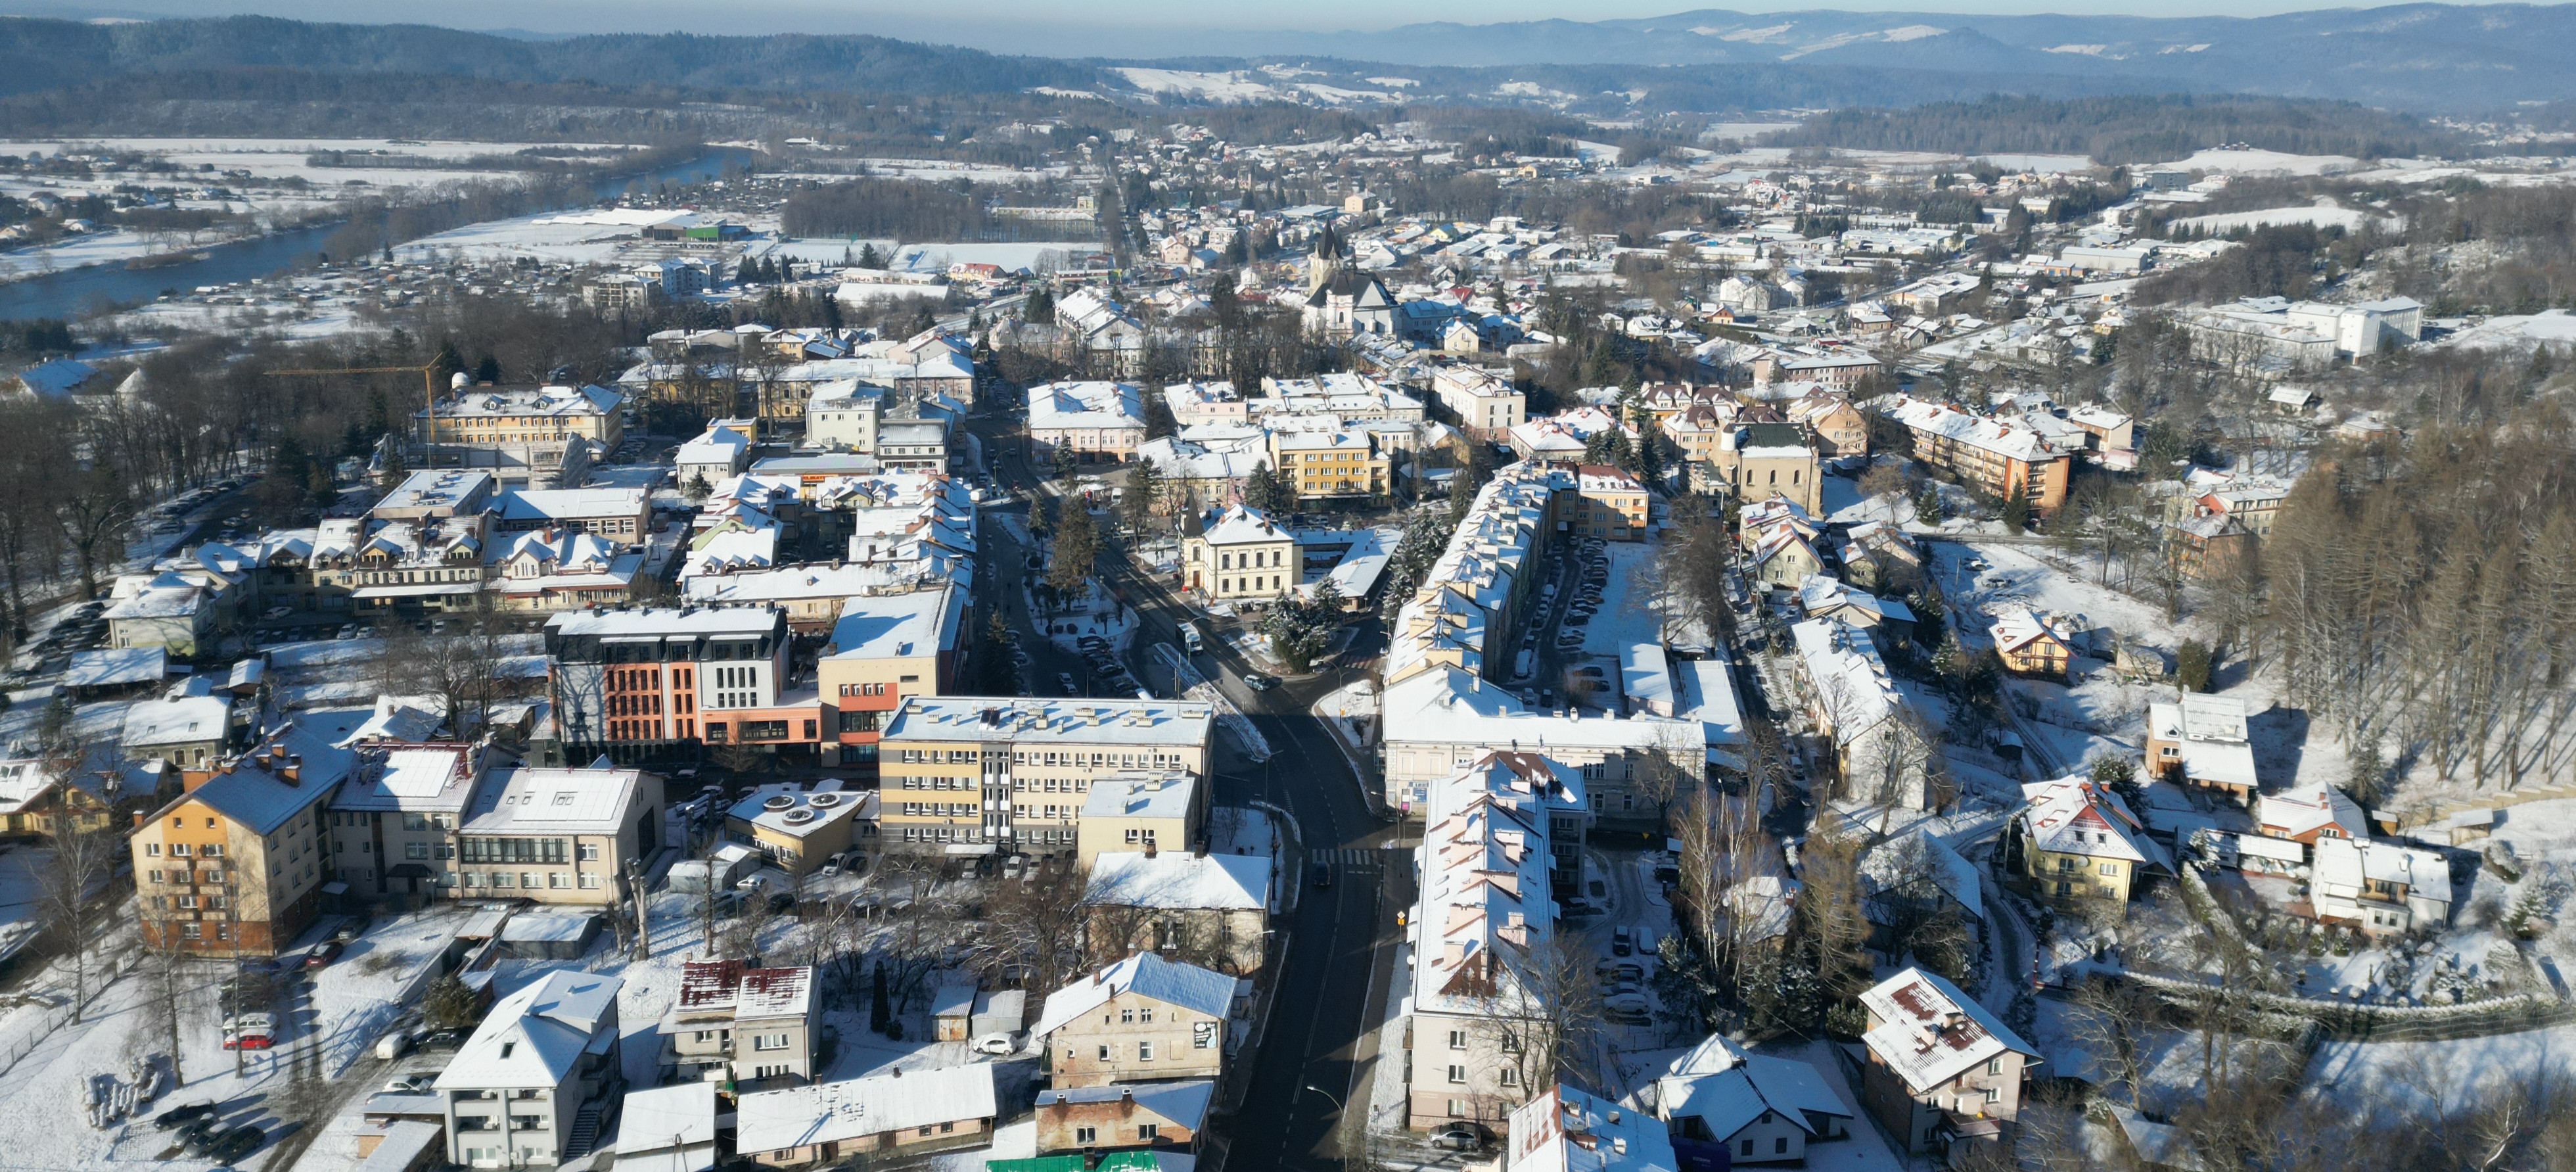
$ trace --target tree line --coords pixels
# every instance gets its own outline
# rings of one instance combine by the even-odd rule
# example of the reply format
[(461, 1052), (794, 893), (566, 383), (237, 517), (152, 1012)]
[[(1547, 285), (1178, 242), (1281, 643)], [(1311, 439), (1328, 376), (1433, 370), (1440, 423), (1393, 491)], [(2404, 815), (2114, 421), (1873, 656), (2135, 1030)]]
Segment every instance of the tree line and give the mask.
[(1903, 108), (1840, 109), (1811, 117), (1795, 128), (1765, 136), (1764, 145), (1943, 152), (1966, 155), (2006, 153), (2083, 154), (2104, 165), (2159, 163), (2184, 158), (2202, 149), (2234, 142), (2293, 154), (2341, 154), (2367, 158), (2448, 154), (2463, 144), (2458, 135), (2411, 116), (2369, 108), (2356, 103), (2244, 95), (2165, 94), (2054, 98), (1996, 96), (1973, 102), (1937, 102)]

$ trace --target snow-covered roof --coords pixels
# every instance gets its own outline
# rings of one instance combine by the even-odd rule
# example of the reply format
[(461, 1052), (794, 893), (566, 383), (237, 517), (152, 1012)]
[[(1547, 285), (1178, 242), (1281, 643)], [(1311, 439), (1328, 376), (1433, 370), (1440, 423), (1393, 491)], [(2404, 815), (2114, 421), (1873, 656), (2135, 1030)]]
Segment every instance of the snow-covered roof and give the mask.
[(1812, 1066), (1798, 1060), (1745, 1053), (1720, 1035), (1713, 1035), (1656, 1081), (1656, 1110), (1668, 1122), (1695, 1115), (1703, 1121), (1710, 1136), (1723, 1143), (1767, 1112), (1775, 1112), (1812, 1135), (1820, 1133), (1829, 1121), (1818, 1116), (1848, 1119), (1852, 1114)]
[(2097, 858), (2113, 858), (2172, 869), (2164, 848), (2144, 834), (2145, 825), (2117, 794), (2079, 776), (2023, 785), (2026, 805), (2020, 816), (2028, 828), (2033, 846), (2038, 850)]
[(800, 839), (852, 817), (873, 818), (878, 799), (877, 791), (846, 791), (839, 788), (837, 779), (823, 779), (810, 788), (791, 782), (768, 783), (755, 788), (727, 810), (727, 818)]
[(839, 1142), (877, 1133), (903, 1131), (928, 1125), (994, 1118), (998, 1113), (993, 1064), (979, 1063), (963, 1066), (905, 1070), (899, 1066), (884, 1075), (744, 1094), (738, 1099), (736, 1153), (747, 1155)]
[(1998, 650), (2006, 652), (2016, 651), (2045, 639), (2071, 648), (2071, 639), (2065, 631), (2026, 607), (2012, 605), (1995, 616), (1990, 631)]
[(385, 745), (375, 767), (361, 769), (333, 800), (333, 809), (390, 812), (461, 811), (470, 800), (481, 774), (478, 747), (468, 743)]
[(1213, 545), (1294, 541), (1293, 536), (1262, 511), (1240, 504), (1228, 507), (1206, 524), (1203, 539)]
[(2155, 702), (2149, 705), (2149, 734), (2152, 739), (2177, 742), (2183, 775), (2194, 782), (2251, 790), (2259, 784), (2255, 759), (2248, 738), (2243, 701), (2230, 697), (2187, 693), (2179, 704)]
[(813, 969), (809, 967), (754, 967), (737, 960), (684, 963), (679, 994), (660, 1031), (673, 1032), (675, 1022), (718, 1014), (736, 1020), (808, 1016), (813, 1007)]
[(1978, 869), (1950, 846), (1926, 830), (1918, 829), (1868, 849), (1862, 856), (1859, 869), (1866, 893), (1871, 896), (1927, 878), (1941, 891), (1973, 917), (1983, 919), (1985, 914)]
[(1139, 852), (1103, 852), (1093, 861), (1084, 903), (1173, 910), (1257, 910), (1266, 907), (1272, 861), (1269, 855), (1194, 854), (1174, 851), (1149, 855)]
[(167, 656), (166, 648), (158, 646), (77, 651), (72, 654), (63, 681), (65, 687), (103, 687), (160, 682), (166, 674)]
[(850, 597), (844, 603), (831, 633), (828, 658), (861, 659), (935, 656), (955, 649), (960, 637), (968, 592), (944, 581), (933, 588), (901, 593)]
[(1973, 416), (1944, 404), (1900, 396), (1875, 406), (1877, 410), (1912, 430), (1937, 436), (2015, 460), (2041, 463), (2063, 455), (2023, 419)]
[(138, 702), (128, 707), (120, 739), (128, 748), (188, 744), (220, 740), (227, 735), (232, 706), (228, 698), (206, 695), (185, 695)]
[(1200, 791), (1199, 777), (1186, 771), (1125, 771), (1093, 779), (1082, 811), (1085, 818), (1117, 817), (1182, 819), (1188, 815)]
[(2330, 826), (2336, 828), (2344, 838), (2368, 838), (2368, 825), (2360, 807), (2339, 789), (2321, 779), (2283, 793), (2261, 795), (2257, 801), (2258, 824), (2264, 834), (2282, 838), (2301, 838)]
[(781, 612), (767, 607), (702, 607), (561, 612), (549, 618), (547, 626), (550, 633), (566, 637), (590, 636), (609, 640), (675, 637), (754, 637), (773, 633), (781, 624)]
[[(705, 1081), (694, 1081), (626, 1093), (620, 1118), (617, 1168), (626, 1169), (636, 1166), (636, 1157), (643, 1153), (705, 1146), (705, 1160), (712, 1165), (717, 1125), (717, 1084)], [(687, 1172), (686, 1168), (676, 1168), (663, 1164), (647, 1164), (655, 1172)]]
[(1679, 1167), (1665, 1124), (1650, 1113), (1627, 1108), (1561, 1083), (1513, 1110), (1509, 1122), (1502, 1172), (1672, 1172)]
[(1147, 952), (1133, 955), (1049, 995), (1032, 1036), (1045, 1037), (1117, 996), (1129, 993), (1224, 1020), (1229, 1015), (1237, 987), (1236, 979), (1198, 966), (1166, 960), (1156, 954)]
[(1058, 1104), (1118, 1103), (1130, 1097), (1139, 1108), (1186, 1127), (1195, 1133), (1205, 1118), (1213, 1100), (1215, 1082), (1207, 1078), (1177, 1081), (1118, 1084), (1078, 1088), (1047, 1089), (1038, 1092), (1036, 1103), (1041, 1107)]
[(2036, 1057), (2039, 1053), (1993, 1013), (1938, 974), (1911, 967), (1862, 993), (1861, 1002), (1876, 1024), (1862, 1038), (1873, 1054), (1918, 1093), (1933, 1089), (2008, 1051)]
[(1030, 388), (1027, 392), (1027, 426), (1032, 430), (1075, 429), (1142, 429), (1146, 426), (1140, 389), (1132, 384), (1109, 382), (1057, 382)]
[(605, 1052), (616, 1043), (616, 1001), (623, 977), (559, 968), (498, 1002), (435, 1081), (440, 1091), (483, 1089), (552, 1089), (562, 1084), (584, 1052)]
[(2453, 895), (2448, 863), (2439, 853), (2383, 841), (2322, 838), (2315, 843), (2314, 878), (2318, 884), (2360, 890), (2369, 881), (2403, 886), (2408, 896), (2449, 904)]
[(648, 493), (644, 488), (612, 488), (524, 489), (504, 492), (498, 502), (503, 521), (544, 521), (611, 516), (639, 516), (643, 514)]
[(636, 769), (518, 767), (494, 775), (473, 800), (460, 829), (467, 834), (612, 834), (622, 832), (641, 796), (642, 773)]
[(1209, 703), (1183, 700), (998, 698), (906, 696), (884, 726), (882, 742), (965, 740), (1033, 744), (1207, 745), (1214, 727), (1214, 710)]
[(1548, 878), (1550, 825), (1553, 814), (1586, 810), (1581, 780), (1574, 771), (1534, 752), (1492, 750), (1427, 789), (1424, 834), (1417, 853), (1422, 882), (1413, 923), (1413, 1001), (1418, 1010), (1474, 1011), (1519, 985), (1524, 960), (1551, 935), (1556, 915)]
[(1898, 713), (1904, 701), (1868, 632), (1836, 619), (1805, 619), (1790, 628), (1809, 683), (1832, 723), (1836, 737), (1848, 744)]
[(467, 387), (435, 405), (438, 418), (446, 419), (478, 417), (566, 417), (602, 415), (621, 406), (625, 400), (621, 393), (595, 385), (571, 386), (551, 385), (539, 387), (502, 388), (494, 387)]

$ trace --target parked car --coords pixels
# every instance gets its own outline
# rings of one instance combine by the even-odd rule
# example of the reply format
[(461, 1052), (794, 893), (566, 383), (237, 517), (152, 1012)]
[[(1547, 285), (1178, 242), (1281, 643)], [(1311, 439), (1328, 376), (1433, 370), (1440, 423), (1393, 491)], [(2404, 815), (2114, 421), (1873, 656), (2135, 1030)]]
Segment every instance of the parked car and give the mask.
[(334, 938), (314, 945), (304, 951), (302, 965), (308, 968), (318, 968), (326, 966), (345, 950), (345, 945)]
[(1625, 957), (1633, 954), (1633, 932), (1628, 926), (1622, 925), (1614, 928), (1611, 944), (1611, 951), (1614, 956)]
[(228, 1050), (265, 1050), (273, 1047), (274, 1017), (266, 1013), (246, 1013), (225, 1019), (222, 1046)]
[(1016, 1052), (1019, 1048), (1015, 1035), (1009, 1032), (1001, 1032), (986, 1035), (976, 1040), (973, 1047), (976, 1052), (988, 1055), (1008, 1055)]
[(221, 1114), (216, 1105), (210, 1102), (201, 1102), (176, 1107), (161, 1113), (154, 1118), (153, 1123), (158, 1130), (169, 1130), (199, 1119), (211, 1120)]
[(1258, 673), (1244, 673), (1241, 679), (1247, 688), (1257, 692), (1270, 690), (1276, 686), (1277, 682), (1273, 677)]
[(206, 1157), (220, 1164), (231, 1164), (253, 1154), (265, 1141), (265, 1133), (255, 1125), (243, 1125), (221, 1135), (210, 1147)]
[(419, 1040), (419, 1048), (424, 1051), (440, 1050), (451, 1051), (459, 1048), (468, 1035), (467, 1031), (455, 1029), (449, 1029), (430, 1032)]
[(1069, 673), (1059, 672), (1055, 678), (1059, 687), (1065, 696), (1074, 696), (1079, 694), (1080, 690), (1073, 676)]
[(435, 1084), (435, 1076), (426, 1073), (407, 1076), (387, 1081), (382, 1088), (383, 1093), (402, 1094), (416, 1094), (425, 1093)]
[(1445, 1125), (1433, 1132), (1432, 1141), (1439, 1148), (1461, 1152), (1482, 1151), (1491, 1144), (1491, 1133), (1481, 1125), (1466, 1121), (1457, 1121)]

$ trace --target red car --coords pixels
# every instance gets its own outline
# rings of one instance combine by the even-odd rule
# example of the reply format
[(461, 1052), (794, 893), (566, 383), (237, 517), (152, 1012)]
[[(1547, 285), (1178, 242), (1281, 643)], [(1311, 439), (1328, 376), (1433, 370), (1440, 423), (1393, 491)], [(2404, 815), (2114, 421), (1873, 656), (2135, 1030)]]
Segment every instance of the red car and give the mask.
[(224, 1023), (223, 1049), (232, 1050), (265, 1050), (272, 1048), (274, 1020), (272, 1015), (264, 1013), (247, 1013), (228, 1018)]
[(317, 968), (326, 966), (344, 950), (344, 944), (336, 939), (314, 945), (305, 952), (303, 961), (304, 967)]

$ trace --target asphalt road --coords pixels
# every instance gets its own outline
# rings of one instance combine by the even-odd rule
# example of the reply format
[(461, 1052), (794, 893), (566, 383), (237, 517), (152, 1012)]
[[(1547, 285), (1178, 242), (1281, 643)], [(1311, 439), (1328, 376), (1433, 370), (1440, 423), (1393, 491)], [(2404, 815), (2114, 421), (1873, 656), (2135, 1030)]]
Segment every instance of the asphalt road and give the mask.
[[(1348, 761), (1308, 706), (1384, 648), (1383, 630), (1366, 619), (1336, 667), (1256, 693), (1241, 685), (1242, 673), (1259, 670), (1223, 639), (1211, 637), (1194, 664), (1244, 710), (1277, 754), (1260, 768), (1214, 777), (1216, 803), (1240, 806), (1263, 802), (1289, 811), (1298, 843), (1281, 872), (1303, 888), (1297, 908), (1272, 924), (1286, 939), (1284, 971), (1273, 975), (1274, 999), (1243, 1108), (1222, 1124), (1233, 1165), (1243, 1168), (1341, 1169), (1345, 1154), (1361, 1151), (1367, 1088), (1379, 1040), (1368, 1032), (1390, 994), (1396, 912), (1412, 900), (1410, 874), (1381, 847), (1397, 833), (1373, 814)], [(1017, 585), (1026, 553), (992, 525), (979, 540), (996, 544), (992, 580), (1034, 660), (1032, 692), (1051, 695), (1057, 670), (1083, 678), (1081, 660), (1056, 651), (1030, 627)], [(1178, 625), (1193, 615), (1160, 584), (1133, 573), (1114, 542), (1100, 563), (1102, 581), (1139, 614), (1138, 647), (1157, 641), (1179, 647)], [(1012, 443), (991, 444), (998, 477), (1025, 495), (1038, 483)], [(1310, 865), (1320, 859), (1335, 875), (1330, 887), (1313, 886)]]

